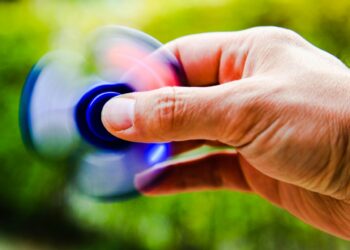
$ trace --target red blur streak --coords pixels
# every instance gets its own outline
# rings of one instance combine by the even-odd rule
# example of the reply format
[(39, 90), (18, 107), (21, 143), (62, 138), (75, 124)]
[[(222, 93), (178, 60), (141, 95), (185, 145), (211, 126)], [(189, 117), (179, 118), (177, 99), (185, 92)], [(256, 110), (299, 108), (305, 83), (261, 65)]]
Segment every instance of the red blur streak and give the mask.
[(107, 55), (108, 65), (114, 68), (128, 72), (126, 80), (136, 91), (145, 91), (168, 86), (177, 86), (181, 85), (180, 81), (172, 65), (171, 66), (163, 51), (153, 53), (145, 48), (144, 48), (134, 43), (132, 44), (118, 44), (109, 50)]

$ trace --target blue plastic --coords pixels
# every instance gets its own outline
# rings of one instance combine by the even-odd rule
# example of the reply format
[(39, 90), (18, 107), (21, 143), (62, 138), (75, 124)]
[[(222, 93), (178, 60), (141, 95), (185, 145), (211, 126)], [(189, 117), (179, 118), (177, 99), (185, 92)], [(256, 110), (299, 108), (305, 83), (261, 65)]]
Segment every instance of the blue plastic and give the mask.
[(118, 95), (133, 92), (133, 89), (125, 83), (119, 83), (111, 84), (105, 83), (93, 88), (83, 95), (77, 104), (75, 111), (75, 118), (78, 129), (83, 138), (93, 145), (99, 148), (107, 150), (113, 150), (124, 149), (131, 143), (117, 138), (110, 134), (104, 127), (101, 120), (101, 112), (104, 105), (108, 100)]
[(121, 94), (120, 93), (114, 92), (107, 92), (98, 95), (91, 101), (86, 111), (86, 119), (88, 126), (90, 130), (94, 135), (102, 140), (107, 141), (113, 142), (116, 138), (106, 130), (101, 120), (101, 115), (103, 107), (107, 101), (108, 101), (112, 98), (117, 96)]
[(31, 133), (31, 125), (32, 123), (30, 115), (29, 105), (34, 87), (41, 73), (42, 69), (41, 65), (37, 64), (32, 67), (32, 68), (26, 79), (24, 86), (22, 90), (20, 101), (19, 116), (19, 124), (21, 132), (21, 135), (22, 139), (28, 148), (34, 152), (35, 152), (35, 150)]

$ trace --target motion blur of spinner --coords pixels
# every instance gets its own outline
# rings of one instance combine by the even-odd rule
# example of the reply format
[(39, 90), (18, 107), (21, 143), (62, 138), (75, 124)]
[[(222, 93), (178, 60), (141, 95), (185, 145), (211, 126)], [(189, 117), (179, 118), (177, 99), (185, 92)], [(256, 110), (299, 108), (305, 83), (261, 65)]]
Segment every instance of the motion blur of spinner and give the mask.
[(72, 180), (73, 185), (85, 194), (103, 200), (114, 200), (123, 199), (134, 196), (139, 193), (134, 181), (136, 174), (165, 160), (169, 157), (169, 143), (153, 144), (133, 143), (121, 140), (112, 136), (104, 127), (101, 120), (101, 112), (104, 104), (111, 98), (128, 92), (149, 90), (167, 86), (176, 86), (181, 84), (185, 78), (179, 63), (173, 54), (162, 48), (162, 44), (148, 35), (133, 29), (117, 26), (110, 26), (101, 28), (95, 32), (87, 39), (85, 52), (81, 53), (70, 51), (56, 51), (48, 53), (35, 65), (28, 76), (22, 92), (20, 107), (20, 121), (22, 137), (26, 145), (44, 160), (65, 160), (75, 169), (75, 174)]

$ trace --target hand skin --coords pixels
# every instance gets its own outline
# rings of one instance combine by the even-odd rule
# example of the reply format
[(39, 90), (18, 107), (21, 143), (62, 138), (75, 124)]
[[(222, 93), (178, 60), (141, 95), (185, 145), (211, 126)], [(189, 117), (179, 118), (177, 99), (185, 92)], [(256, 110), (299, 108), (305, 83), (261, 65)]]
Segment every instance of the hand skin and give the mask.
[[(211, 154), (181, 162), (171, 162), (140, 174), (135, 182), (147, 196), (192, 191), (225, 189), (256, 193), (311, 225), (329, 233), (350, 240), (350, 71), (343, 63), (333, 56), (313, 46), (293, 31), (275, 27), (259, 27), (237, 32), (210, 33), (187, 36), (164, 45), (173, 52), (181, 63), (188, 79), (188, 87), (167, 87), (152, 91), (123, 95), (110, 100), (103, 109), (102, 120), (106, 128), (117, 137), (130, 141), (145, 142), (161, 142), (172, 141), (176, 152), (181, 152), (205, 143), (220, 143), (234, 147), (237, 151)], [(142, 185), (151, 179), (154, 185)]]

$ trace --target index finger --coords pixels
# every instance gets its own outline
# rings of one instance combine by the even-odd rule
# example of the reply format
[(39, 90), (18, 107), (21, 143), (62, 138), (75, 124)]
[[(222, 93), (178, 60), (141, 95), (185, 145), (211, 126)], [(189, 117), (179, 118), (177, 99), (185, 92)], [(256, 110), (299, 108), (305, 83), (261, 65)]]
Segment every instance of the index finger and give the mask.
[(163, 46), (163, 48), (170, 50), (177, 58), (182, 66), (187, 77), (188, 84), (194, 86), (207, 86), (241, 79), (244, 72), (245, 64), (251, 42), (247, 41), (247, 37), (249, 30), (233, 32), (220, 32), (191, 35), (179, 38)]

